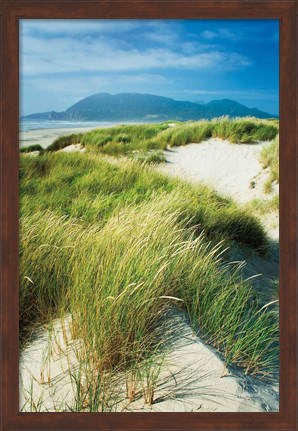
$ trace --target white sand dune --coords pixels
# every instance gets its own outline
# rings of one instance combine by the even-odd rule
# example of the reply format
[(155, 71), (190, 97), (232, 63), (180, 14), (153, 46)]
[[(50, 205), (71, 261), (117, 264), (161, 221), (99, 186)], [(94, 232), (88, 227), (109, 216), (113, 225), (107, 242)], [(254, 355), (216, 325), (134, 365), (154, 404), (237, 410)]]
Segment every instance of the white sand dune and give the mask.
[(254, 144), (231, 144), (229, 141), (216, 138), (212, 138), (200, 143), (194, 143), (179, 147), (173, 147), (166, 151), (166, 159), (168, 163), (160, 168), (164, 172), (194, 182), (203, 182), (212, 186), (222, 194), (233, 197), (239, 202), (247, 202), (254, 198), (267, 198), (263, 191), (263, 185), (269, 170), (263, 170), (258, 161), (258, 156), (263, 147), (269, 145), (271, 142), (262, 142)]
[[(151, 406), (145, 404), (141, 387), (137, 387), (135, 400), (129, 403), (126, 398), (125, 377), (120, 375), (116, 378), (119, 383), (117, 389), (118, 402), (115, 411), (135, 411), (186, 412), (198, 411), (203, 412), (231, 412), (278, 411), (278, 388), (244, 375), (235, 368), (227, 370), (225, 364), (216, 351), (205, 345), (199, 337), (194, 334), (183, 313), (177, 310), (170, 310), (166, 316), (163, 324), (168, 335), (167, 342), (167, 351), (160, 374), (155, 385), (154, 402)], [(75, 404), (76, 386), (72, 377), (79, 369), (78, 354), (81, 343), (77, 340), (71, 340), (70, 329), (71, 319), (67, 317), (56, 321), (51, 331), (44, 330), (39, 336), (37, 340), (33, 342), (22, 352), (20, 362), (20, 410), (29, 411), (33, 408), (39, 411), (70, 411)], [(34, 398), (34, 407), (31, 403)]]
[(278, 388), (261, 382), (250, 376), (245, 376), (242, 371), (237, 370), (236, 367), (227, 369), (223, 360), (216, 350), (205, 344), (192, 330), (185, 315), (177, 309), (172, 309), (166, 314), (164, 324), (172, 329), (170, 337), (170, 349), (165, 359), (165, 363), (156, 385), (154, 403), (151, 407), (145, 406), (142, 398), (126, 406), (125, 410), (130, 411), (190, 412), (227, 412), (278, 411)]
[(77, 366), (77, 352), (79, 348), (79, 342), (72, 340), (70, 328), (71, 320), (69, 316), (64, 317), (66, 318), (53, 322), (52, 328), (45, 328), (40, 330), (33, 341), (20, 352), (20, 410), (25, 411), (56, 411), (58, 408), (60, 411), (69, 410), (69, 406), (72, 406), (74, 401), (75, 387), (71, 378), (71, 373), (75, 371)]
[(65, 147), (58, 151), (59, 152), (65, 152), (70, 153), (75, 152), (79, 152), (83, 153), (87, 151), (86, 150), (80, 143), (78, 144), (72, 144)]
[[(210, 185), (222, 195), (231, 197), (241, 204), (245, 204), (253, 199), (269, 199), (279, 192), (278, 184), (273, 184), (273, 193), (268, 194), (264, 193), (264, 185), (269, 175), (269, 168), (263, 169), (258, 160), (260, 153), (264, 147), (270, 145), (270, 142), (260, 142), (253, 144), (231, 144), (229, 141), (216, 138), (212, 138), (200, 143), (192, 143), (185, 146), (171, 148), (165, 151), (167, 163), (157, 168), (162, 172), (194, 183), (198, 182)], [(278, 240), (279, 236), (279, 218), (277, 213), (268, 213), (263, 219), (264, 226), (272, 239)]]

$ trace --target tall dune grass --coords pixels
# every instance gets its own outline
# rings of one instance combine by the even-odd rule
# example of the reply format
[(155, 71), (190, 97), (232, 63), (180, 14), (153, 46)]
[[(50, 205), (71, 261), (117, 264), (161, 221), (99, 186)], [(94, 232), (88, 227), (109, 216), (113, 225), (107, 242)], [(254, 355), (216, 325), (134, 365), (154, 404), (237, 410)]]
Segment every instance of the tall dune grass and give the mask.
[(189, 143), (198, 143), (212, 137), (216, 138), (227, 139), (233, 143), (253, 143), (258, 141), (271, 140), (276, 136), (278, 130), (275, 124), (273, 124), (265, 120), (262, 121), (250, 118), (234, 119), (223, 118), (209, 121), (190, 122), (182, 124), (177, 127), (170, 128), (158, 135), (159, 142), (164, 143), (170, 146), (176, 146), (185, 145)]
[(74, 134), (59, 137), (54, 140), (52, 144), (51, 144), (47, 147), (46, 151), (51, 152), (60, 150), (71, 144), (76, 144), (81, 142), (83, 135), (82, 133), (72, 133)]
[(269, 177), (265, 185), (265, 192), (271, 192), (272, 188), (272, 183), (274, 182), (279, 183), (279, 136), (277, 136), (269, 146), (263, 148), (260, 154), (260, 161), (264, 168), (269, 168)]
[[(231, 119), (225, 117), (217, 119), (178, 123), (172, 128), (169, 123), (154, 124), (128, 125), (117, 126), (110, 128), (94, 129), (83, 134), (64, 136), (57, 139), (53, 144), (48, 147), (47, 151), (55, 151), (73, 143), (80, 142), (88, 151), (113, 155), (120, 155), (133, 156), (135, 152), (149, 152), (157, 150), (163, 150), (168, 147), (185, 145), (192, 142), (200, 142), (211, 137), (215, 137), (229, 140), (233, 143), (251, 143), (259, 141), (272, 140), (278, 132), (278, 125), (276, 121), (260, 120), (253, 118), (241, 118)], [(160, 158), (155, 162), (162, 162)]]
[(34, 158), (20, 156), (20, 196), (21, 210), (20, 233), (20, 327), (21, 341), (26, 342), (37, 327), (69, 314), (72, 316), (72, 337), (82, 342), (79, 354), (79, 371), (71, 376), (77, 389), (74, 411), (112, 411), (117, 403), (118, 375), (127, 376), (127, 398), (132, 401), (139, 386), (147, 403), (153, 403), (154, 387), (162, 361), (159, 356), (166, 344), (167, 333), (161, 335), (160, 327), (165, 311), (172, 307), (181, 307), (188, 315), (194, 329), (200, 328), (200, 334), (210, 343), (222, 352), (227, 362), (243, 366), (247, 372), (268, 374), (278, 361), (278, 322), (268, 306), (262, 309), (249, 282), (242, 279), (236, 268), (224, 265), (220, 256), (224, 249), (235, 241), (252, 247), (261, 252), (266, 250), (267, 238), (261, 225), (248, 210), (240, 209), (231, 199), (220, 196), (210, 188), (202, 185), (194, 186), (176, 179), (166, 177), (150, 167), (132, 160), (122, 160), (92, 153), (72, 154), (48, 152)]
[(184, 210), (171, 208), (185, 208), (185, 198), (177, 194), (164, 194), (138, 206), (124, 209), (110, 218), (104, 228), (96, 224), (85, 226), (69, 217), (60, 217), (49, 211), (24, 214), (21, 221), (20, 277), (21, 283), (20, 307), (22, 311), (21, 323), (23, 327), (70, 312), (74, 321), (74, 336), (83, 339), (86, 356), (99, 373), (116, 368), (125, 370), (142, 362), (155, 347), (154, 328), (167, 307), (179, 304), (187, 311), (194, 325), (199, 324), (206, 339), (222, 351), (228, 363), (233, 362), (244, 367), (251, 372), (267, 372), (277, 358), (276, 342), (278, 334), (276, 322), (268, 309), (260, 310), (255, 296), (248, 282), (243, 281), (238, 274), (222, 269), (218, 250), (209, 244), (204, 234), (197, 236), (194, 228), (181, 228), (181, 222), (185, 217)]
[[(136, 161), (117, 162), (113, 163), (95, 155), (85, 154), (47, 154), (34, 158), (21, 157), (20, 166), (20, 193), (22, 212), (30, 214), (37, 210), (52, 210), (61, 215), (67, 215), (81, 219), (81, 222), (88, 224), (92, 223), (105, 224), (111, 216), (117, 214), (124, 206), (137, 205), (163, 193), (178, 193), (185, 198), (182, 209), (187, 216), (188, 226), (196, 225), (198, 232), (204, 230), (205, 234), (216, 240), (223, 238), (243, 243), (262, 251), (266, 250), (266, 236), (261, 224), (248, 212), (239, 208), (233, 200), (219, 195), (209, 187), (200, 185), (194, 186), (176, 179), (171, 179), (148, 167), (139, 165)], [(175, 200), (172, 206), (175, 210)]]
[(20, 148), (20, 153), (28, 153), (36, 151), (43, 152), (44, 150), (42, 146), (38, 144), (31, 144), (33, 145), (25, 146)]

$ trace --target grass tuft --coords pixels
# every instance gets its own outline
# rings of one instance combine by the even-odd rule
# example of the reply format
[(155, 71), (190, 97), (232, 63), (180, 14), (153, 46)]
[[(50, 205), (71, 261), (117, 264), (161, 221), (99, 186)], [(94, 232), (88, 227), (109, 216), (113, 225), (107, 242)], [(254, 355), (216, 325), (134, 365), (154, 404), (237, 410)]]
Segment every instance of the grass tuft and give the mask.
[(37, 144), (33, 144), (25, 147), (21, 147), (19, 151), (21, 152), (19, 153), (27, 153), (35, 151), (39, 151), (41, 154), (44, 150), (43, 147), (41, 145)]
[(163, 151), (158, 150), (160, 151), (150, 151), (144, 152), (146, 151), (139, 152), (137, 153), (136, 160), (139, 162), (146, 164), (157, 164), (164, 163), (166, 162), (166, 158), (163, 152)]
[(78, 133), (80, 134), (73, 134), (59, 137), (53, 141), (53, 143), (49, 145), (46, 149), (47, 152), (52, 152), (60, 150), (72, 144), (76, 144), (81, 143), (81, 141), (83, 134)]
[(269, 194), (272, 190), (272, 186), (274, 182), (279, 184), (279, 137), (277, 136), (269, 146), (263, 148), (260, 154), (260, 162), (263, 166), (264, 169), (269, 168), (269, 177), (264, 186), (264, 191)]

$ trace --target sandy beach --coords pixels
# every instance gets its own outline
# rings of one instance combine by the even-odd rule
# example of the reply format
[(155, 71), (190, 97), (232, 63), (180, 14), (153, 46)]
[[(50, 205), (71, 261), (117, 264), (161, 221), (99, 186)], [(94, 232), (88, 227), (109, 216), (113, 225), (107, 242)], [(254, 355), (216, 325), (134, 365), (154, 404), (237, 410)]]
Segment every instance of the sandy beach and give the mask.
[(35, 144), (38, 144), (45, 148), (51, 144), (58, 137), (75, 133), (82, 133), (95, 128), (94, 126), (90, 127), (82, 127), (80, 128), (76, 127), (72, 128), (46, 129), (41, 129), (26, 131), (20, 131), (19, 140), (19, 146), (24, 147)]

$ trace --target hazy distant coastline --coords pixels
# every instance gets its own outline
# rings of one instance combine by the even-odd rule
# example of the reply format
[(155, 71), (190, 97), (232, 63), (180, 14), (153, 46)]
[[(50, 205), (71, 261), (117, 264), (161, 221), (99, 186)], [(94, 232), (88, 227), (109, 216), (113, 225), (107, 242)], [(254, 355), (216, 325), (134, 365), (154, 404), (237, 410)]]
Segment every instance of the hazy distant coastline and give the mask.
[[(20, 120), (19, 127), (20, 132), (23, 132), (36, 130), (59, 129), (88, 129), (100, 127), (111, 127), (120, 124), (120, 121), (114, 122), (86, 121), (80, 121), (72, 120), (74, 121), (54, 120), (50, 120), (34, 119), (34, 120), (22, 117)], [(129, 122), (130, 124), (134, 124), (136, 122)]]
[(262, 119), (271, 118), (277, 118), (272, 114), (260, 110), (257, 108), (250, 108), (234, 100), (227, 99), (213, 100), (207, 103), (176, 100), (166, 97), (151, 94), (129, 93), (112, 94), (106, 93), (97, 93), (82, 99), (62, 112), (50, 111), (31, 114), (21, 118), (32, 120), (48, 120), (72, 122), (73, 121), (86, 122), (132, 122), (136, 121), (141, 122), (147, 122), (182, 121), (206, 119), (210, 119), (223, 116), (236, 117), (245, 117), (249, 116)]

